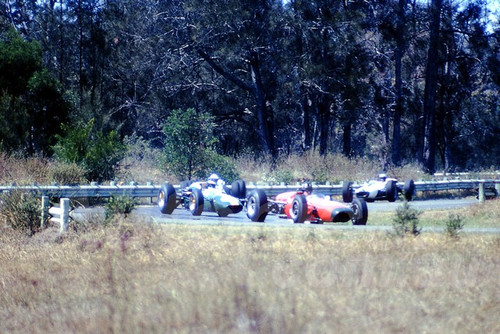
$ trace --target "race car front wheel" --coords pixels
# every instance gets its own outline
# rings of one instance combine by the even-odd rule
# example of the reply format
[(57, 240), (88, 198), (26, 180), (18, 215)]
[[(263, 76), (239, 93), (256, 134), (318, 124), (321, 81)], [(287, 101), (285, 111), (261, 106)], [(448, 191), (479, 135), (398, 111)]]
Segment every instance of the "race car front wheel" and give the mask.
[(415, 184), (413, 180), (406, 180), (404, 186), (404, 194), (405, 198), (407, 201), (411, 201), (413, 196), (415, 192)]
[(157, 204), (160, 209), (161, 213), (166, 214), (171, 214), (176, 207), (177, 205), (176, 193), (174, 188), (171, 184), (167, 183), (165, 183), (161, 188), (158, 195), (158, 200)]
[(353, 225), (366, 225), (368, 217), (368, 210), (367, 205), (365, 200), (360, 198), (355, 198), (352, 203), (351, 205), (352, 211), (353, 209), (354, 214), (352, 219)]
[(247, 200), (247, 217), (255, 222), (264, 222), (265, 219), (268, 213), (268, 202), (267, 197), (264, 191), (260, 189), (255, 189), (257, 190), (252, 191), (249, 196)]
[(349, 203), (353, 201), (353, 193), (352, 182), (345, 181), (343, 182), (342, 193), (343, 200), (345, 203)]
[(298, 224), (304, 223), (307, 217), (307, 201), (305, 196), (300, 194), (296, 195), (293, 201), (290, 209), (290, 213), (289, 213), (294, 223), (300, 223)]
[(189, 209), (193, 216), (200, 216), (203, 211), (204, 205), (204, 198), (201, 190), (196, 188), (192, 188), (192, 191), (189, 197)]

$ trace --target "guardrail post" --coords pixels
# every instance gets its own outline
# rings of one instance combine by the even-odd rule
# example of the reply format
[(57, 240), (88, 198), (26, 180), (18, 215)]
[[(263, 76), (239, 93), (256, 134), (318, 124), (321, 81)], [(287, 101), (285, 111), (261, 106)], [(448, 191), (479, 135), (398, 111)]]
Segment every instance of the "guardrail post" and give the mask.
[(485, 201), (485, 183), (483, 182), (479, 182), (478, 198), (481, 203)]
[(41, 225), (40, 223), (41, 228), (43, 228), (45, 227), (45, 223), (49, 216), (49, 211), (48, 213), (49, 207), (49, 197), (47, 196), (42, 196), (41, 211)]
[(69, 217), (69, 212), (70, 202), (69, 198), (62, 198), (60, 201), (61, 217), (60, 215), (61, 221), (61, 226), (60, 231), (61, 233), (66, 231), (68, 227)]

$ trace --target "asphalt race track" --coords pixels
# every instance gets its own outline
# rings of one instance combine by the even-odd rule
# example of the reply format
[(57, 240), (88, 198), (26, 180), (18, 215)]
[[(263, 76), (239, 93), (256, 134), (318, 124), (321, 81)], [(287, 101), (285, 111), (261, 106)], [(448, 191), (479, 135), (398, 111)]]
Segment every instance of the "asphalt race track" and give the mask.
[[(258, 223), (250, 221), (247, 217), (245, 212), (222, 218), (215, 213), (209, 212), (205, 212), (200, 216), (192, 216), (190, 212), (181, 208), (175, 210), (172, 215), (161, 214), (157, 206), (137, 206), (131, 214), (134, 218), (153, 223), (168, 224), (201, 225), (228, 226), (258, 226), (295, 227), (306, 226), (322, 228), (329, 228), (343, 230), (360, 230), (387, 231), (392, 230), (392, 226), (370, 226), (370, 217), (366, 226), (354, 226), (350, 223), (306, 224), (295, 224), (289, 219), (284, 219), (272, 214), (268, 215), (264, 223)], [(479, 202), (475, 199), (442, 199), (438, 200), (430, 200), (414, 201), (410, 202), (411, 207), (420, 210), (451, 210), (474, 205)], [(86, 219), (93, 216), (104, 216), (104, 208), (80, 208), (72, 211), (71, 215), (75, 220)], [(403, 203), (400, 201), (390, 203), (386, 201), (378, 201), (380, 202), (368, 203), (368, 208), (369, 212), (389, 212), (394, 211)], [(491, 233), (500, 234), (500, 228), (465, 228), (463, 232), (476, 233)], [(427, 228), (423, 227), (423, 231), (441, 232), (444, 229), (439, 227)]]

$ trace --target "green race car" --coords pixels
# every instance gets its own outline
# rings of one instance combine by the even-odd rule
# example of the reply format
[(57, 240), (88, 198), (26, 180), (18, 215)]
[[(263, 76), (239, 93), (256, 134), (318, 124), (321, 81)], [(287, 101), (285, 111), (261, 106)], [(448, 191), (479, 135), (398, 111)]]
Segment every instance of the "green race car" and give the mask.
[(168, 183), (163, 184), (158, 195), (158, 205), (162, 214), (171, 214), (175, 208), (182, 206), (191, 212), (195, 216), (199, 216), (203, 212), (215, 212), (221, 217), (225, 217), (231, 213), (235, 214), (241, 212), (244, 206), (246, 191), (245, 181), (240, 180), (234, 181), (230, 189), (226, 187), (223, 181), (218, 179), (217, 175), (212, 175), (207, 182), (195, 182), (185, 181), (181, 183), (178, 193), (172, 184)]

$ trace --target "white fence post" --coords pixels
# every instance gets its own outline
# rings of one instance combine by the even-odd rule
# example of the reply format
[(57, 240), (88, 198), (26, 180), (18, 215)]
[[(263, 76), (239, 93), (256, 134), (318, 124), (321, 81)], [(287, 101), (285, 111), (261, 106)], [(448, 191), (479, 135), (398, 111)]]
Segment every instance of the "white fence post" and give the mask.
[(69, 198), (62, 198), (60, 201), (60, 206), (62, 211), (61, 214), (61, 227), (60, 232), (64, 232), (66, 231), (68, 227), (69, 217), (69, 212), (70, 202)]
[(41, 228), (44, 228), (45, 227), (45, 223), (49, 217), (49, 205), (50, 205), (48, 196), (42, 196), (41, 213), (41, 225), (40, 223)]
[(58, 208), (56, 207), (49, 208), (49, 212), (52, 217), (51, 220), (58, 222), (60, 225), (60, 233), (62, 233), (66, 231), (68, 227), (70, 202), (69, 198), (61, 198), (60, 202), (60, 206)]
[(481, 203), (485, 201), (485, 183), (483, 182), (479, 182), (479, 191), (478, 198)]

